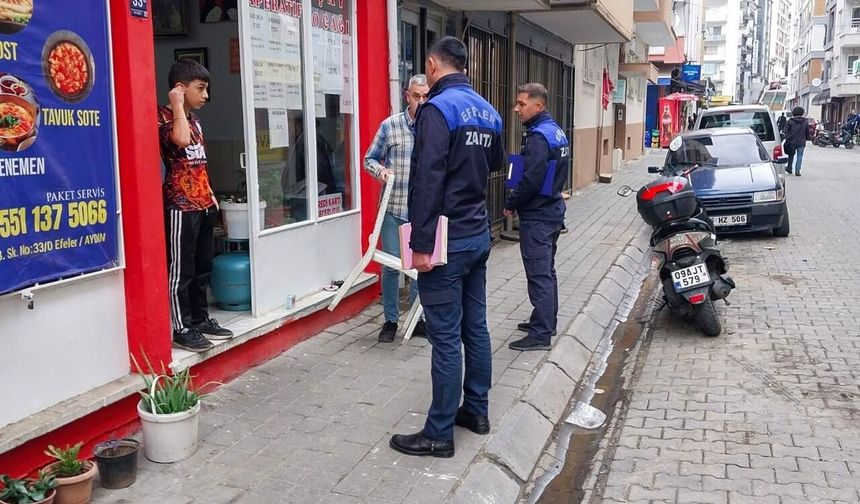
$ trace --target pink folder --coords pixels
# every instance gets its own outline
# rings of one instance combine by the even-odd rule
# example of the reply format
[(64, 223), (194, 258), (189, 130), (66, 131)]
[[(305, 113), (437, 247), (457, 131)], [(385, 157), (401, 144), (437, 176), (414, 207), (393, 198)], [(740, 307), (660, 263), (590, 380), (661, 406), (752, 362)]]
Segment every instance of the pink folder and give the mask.
[[(434, 266), (439, 266), (447, 264), (448, 233), (448, 218), (444, 216), (439, 216), (436, 229), (436, 233), (434, 249), (431, 255), (431, 264)], [(413, 251), (409, 245), (412, 228), (410, 223), (407, 222), (399, 227), (400, 243), (400, 255), (403, 270), (413, 269)]]

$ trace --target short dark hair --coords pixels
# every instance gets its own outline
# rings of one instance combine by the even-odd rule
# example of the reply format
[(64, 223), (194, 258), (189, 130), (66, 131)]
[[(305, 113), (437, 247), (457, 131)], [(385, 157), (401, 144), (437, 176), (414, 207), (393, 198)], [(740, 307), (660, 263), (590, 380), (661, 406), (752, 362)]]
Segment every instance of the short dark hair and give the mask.
[(517, 94), (527, 94), (530, 99), (537, 99), (546, 104), (548, 100), (548, 92), (545, 86), (540, 83), (527, 83), (517, 87)]
[(795, 116), (803, 116), (805, 112), (804, 108), (799, 106), (798, 107), (794, 107), (792, 110), (792, 115)]
[(445, 36), (434, 42), (428, 51), (428, 57), (433, 57), (437, 59), (442, 63), (460, 72), (465, 70), (468, 60), (467, 48), (463, 42), (456, 38), (451, 36)]
[(189, 59), (182, 59), (177, 61), (172, 65), (168, 75), (169, 87), (172, 88), (178, 83), (186, 85), (190, 84), (193, 80), (198, 80), (209, 83), (210, 79), (210, 73), (204, 66), (197, 62)]

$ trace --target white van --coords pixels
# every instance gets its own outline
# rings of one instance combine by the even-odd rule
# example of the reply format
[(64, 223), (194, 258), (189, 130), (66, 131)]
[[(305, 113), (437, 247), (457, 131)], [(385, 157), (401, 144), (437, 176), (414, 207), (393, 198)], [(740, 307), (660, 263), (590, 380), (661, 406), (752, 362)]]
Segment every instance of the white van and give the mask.
[(751, 129), (759, 138), (773, 159), (780, 159), (783, 155), (782, 142), (774, 115), (768, 107), (763, 105), (733, 105), (709, 108), (700, 111), (696, 124), (695, 129), (730, 127), (746, 127)]

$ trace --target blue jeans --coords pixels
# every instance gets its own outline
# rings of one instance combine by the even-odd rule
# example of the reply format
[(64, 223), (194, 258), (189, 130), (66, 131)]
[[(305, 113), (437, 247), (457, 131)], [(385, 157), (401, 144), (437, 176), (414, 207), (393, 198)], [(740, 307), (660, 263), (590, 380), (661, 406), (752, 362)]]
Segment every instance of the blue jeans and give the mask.
[[(399, 282), (400, 272), (384, 266), (382, 274), (382, 296), (385, 321), (397, 323), (399, 319)], [(400, 254), (399, 226), (407, 222), (388, 212), (386, 212), (384, 218), (380, 236), (382, 240), (382, 251), (399, 258)], [(418, 287), (417, 282), (412, 281), (408, 300), (411, 305), (418, 293)]]
[(558, 282), (555, 267), (555, 258), (557, 250), (557, 243), (562, 226), (562, 222), (549, 222), (533, 220), (520, 220), (520, 249), (527, 281), (529, 300), (533, 307), (530, 319), (529, 335), (549, 345), (553, 331), (557, 331), (558, 297)]
[[(488, 416), (488, 395), (491, 384), (491, 346), (487, 322), (486, 293), (486, 265), (490, 251), (489, 232), (472, 237), (448, 240), (448, 264), (419, 275), (419, 292), (426, 319), (428, 338), (433, 348), (431, 361), (432, 399), (423, 433), (428, 438), (439, 441), (453, 440), (454, 419), (463, 395), (463, 409), (470, 414)], [(463, 358), (461, 344), (465, 352), (465, 376), (463, 372)]]
[(805, 146), (801, 146), (796, 148), (794, 153), (789, 154), (789, 159), (787, 165), (788, 169), (793, 169), (795, 173), (800, 173), (803, 157)]

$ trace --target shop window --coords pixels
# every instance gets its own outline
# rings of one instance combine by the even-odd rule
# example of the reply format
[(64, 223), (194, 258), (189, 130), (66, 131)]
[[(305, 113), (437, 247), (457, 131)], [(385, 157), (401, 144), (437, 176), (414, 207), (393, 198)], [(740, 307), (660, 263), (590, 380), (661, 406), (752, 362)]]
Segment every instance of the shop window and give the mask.
[[(312, 11), (311, 44), (312, 64), (304, 59), (302, 18), (291, 15), (281, 15), (255, 9), (251, 13), (252, 32), (251, 37), (254, 78), (255, 121), (257, 144), (257, 174), (260, 197), (266, 204), (263, 229), (268, 229), (352, 210), (355, 206), (355, 183), (352, 141), (354, 102), (354, 84), (352, 2), (328, 2)], [(314, 110), (305, 110), (305, 92), (313, 92)], [(312, 71), (313, 91), (306, 90), (303, 83)], [(308, 138), (309, 121), (314, 121), (315, 138)], [(318, 215), (309, 203), (316, 194)], [(316, 184), (312, 183), (311, 171), (316, 170)]]
[(355, 79), (355, 68), (352, 51), (354, 30), (351, 20), (354, 0), (317, 3), (313, 10), (312, 44), (315, 97), (317, 171), (318, 217), (324, 217), (355, 209), (355, 161), (353, 157), (353, 119), (354, 109), (353, 86)]
[(306, 65), (303, 56), (302, 20), (296, 12), (286, 15), (270, 13), (260, 9), (251, 9), (251, 47), (253, 66), (255, 130), (257, 143), (257, 177), (261, 202), (265, 202), (264, 218), (261, 228), (268, 229), (308, 220), (307, 203), (308, 196), (304, 149), (304, 133), (305, 125), (303, 72)]

